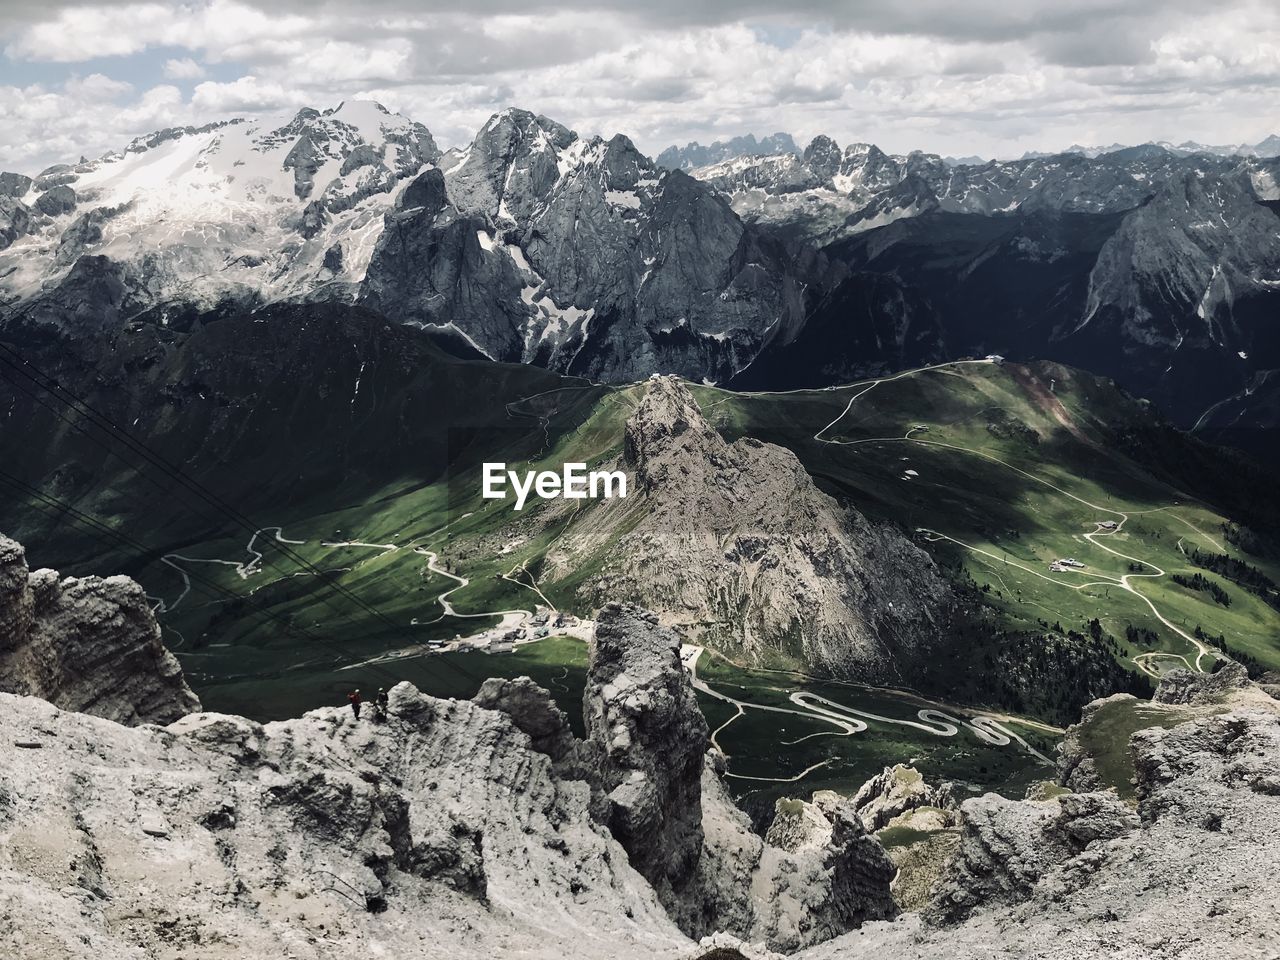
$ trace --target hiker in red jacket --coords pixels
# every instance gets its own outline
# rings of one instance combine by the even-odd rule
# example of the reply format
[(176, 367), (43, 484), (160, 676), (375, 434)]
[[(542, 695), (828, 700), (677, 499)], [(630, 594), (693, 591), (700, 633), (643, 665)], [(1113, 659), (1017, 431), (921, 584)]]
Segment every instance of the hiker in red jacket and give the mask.
[(360, 692), (357, 688), (347, 696), (355, 719), (358, 720), (360, 715), (362, 700)]

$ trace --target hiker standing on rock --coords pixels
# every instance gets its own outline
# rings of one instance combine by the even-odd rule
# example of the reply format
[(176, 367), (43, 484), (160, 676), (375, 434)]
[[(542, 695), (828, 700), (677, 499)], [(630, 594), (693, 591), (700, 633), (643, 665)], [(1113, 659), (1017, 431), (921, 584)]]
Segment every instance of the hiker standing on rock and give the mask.
[(374, 719), (380, 722), (385, 721), (387, 716), (388, 696), (384, 688), (380, 687), (377, 692), (374, 703)]
[(354, 718), (358, 720), (360, 716), (362, 698), (359, 690), (357, 689), (348, 695), (348, 700), (350, 704)]

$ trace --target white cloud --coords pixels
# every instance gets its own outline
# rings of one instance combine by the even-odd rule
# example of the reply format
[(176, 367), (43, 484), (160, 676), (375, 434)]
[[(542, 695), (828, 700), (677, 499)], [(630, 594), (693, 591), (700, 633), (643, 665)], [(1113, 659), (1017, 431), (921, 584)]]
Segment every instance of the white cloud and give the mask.
[[(0, 161), (9, 165), (56, 159), (117, 145), (164, 122), (205, 122), (226, 116), (331, 106), (352, 96), (372, 96), (428, 125), (444, 144), (463, 142), (493, 111), (512, 104), (538, 110), (586, 133), (626, 132), (651, 153), (674, 141), (787, 129), (801, 139), (825, 131), (841, 141), (872, 140), (889, 149), (1009, 155), (1071, 143), (1166, 138), (1227, 142), (1261, 139), (1275, 126), (1274, 90), (1280, 83), (1280, 8), (1267, 0), (1224, 0), (1210, 8), (1194, 0), (938, 0), (874, 5), (840, 0), (792, 0), (784, 9), (773, 0), (651, 0), (643, 6), (617, 0), (491, 0), (482, 14), (461, 0), (370, 0), (358, 5), (327, 0), (187, 0), (178, 2), (8, 0), (0, 37), (20, 78), (24, 60), (72, 64), (92, 58), (101, 72), (55, 85), (17, 82), (0, 112), (9, 123)], [(168, 84), (139, 91), (111, 76), (136, 78), (130, 58), (160, 50), (164, 79), (197, 83), (188, 100)], [(97, 63), (114, 55), (123, 66), (118, 73)]]
[(92, 77), (70, 81), (57, 90), (36, 84), (25, 87), (0, 87), (0, 127), (8, 131), (0, 147), (0, 168), (34, 173), (54, 163), (74, 160), (82, 155), (93, 157), (122, 146), (139, 134), (190, 121), (190, 113), (179, 88), (169, 85), (154, 86), (122, 105), (118, 100), (133, 90), (129, 85)]
[(132, 84), (110, 78), (100, 73), (94, 73), (82, 78), (74, 76), (64, 84), (64, 93), (72, 99), (91, 102), (114, 101), (134, 90)]
[(248, 75), (231, 82), (218, 82), (206, 81), (199, 84), (194, 89), (191, 102), (193, 108), (203, 115), (231, 115), (247, 112), (252, 113), (277, 110), (292, 106), (301, 106), (306, 104), (306, 96), (298, 91), (289, 89), (277, 83), (261, 81), (257, 76)]
[(164, 64), (163, 71), (166, 78), (178, 80), (188, 80), (201, 79), (207, 75), (207, 71), (202, 65), (191, 58), (170, 58)]

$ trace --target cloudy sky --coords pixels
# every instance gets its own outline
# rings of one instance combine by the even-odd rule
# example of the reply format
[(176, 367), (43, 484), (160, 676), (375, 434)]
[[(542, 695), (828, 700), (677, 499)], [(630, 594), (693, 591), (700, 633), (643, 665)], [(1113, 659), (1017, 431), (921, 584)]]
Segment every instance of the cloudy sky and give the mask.
[(324, 108), (352, 96), (371, 97), (428, 125), (444, 147), (465, 142), (494, 110), (513, 104), (544, 113), (584, 133), (625, 132), (651, 154), (673, 143), (787, 129), (802, 142), (822, 131), (842, 142), (867, 139), (895, 152), (916, 148), (952, 155), (1017, 156), (1026, 150), (1163, 139), (1226, 143), (1254, 142), (1280, 129), (1280, 4), (1272, 0), (662, 0), (359, 0), (191, 0), (183, 2), (0, 0), (0, 168), (33, 172), (53, 162), (98, 155), (152, 129), (237, 115), (288, 114), (304, 104)]

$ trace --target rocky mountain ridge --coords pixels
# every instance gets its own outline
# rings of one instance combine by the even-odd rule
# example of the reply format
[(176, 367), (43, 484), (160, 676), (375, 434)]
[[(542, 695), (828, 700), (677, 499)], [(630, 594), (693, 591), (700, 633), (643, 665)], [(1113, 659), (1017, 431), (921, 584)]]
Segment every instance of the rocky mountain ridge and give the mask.
[(669, 169), (689, 170), (713, 163), (745, 156), (767, 156), (788, 153), (798, 155), (801, 151), (790, 134), (779, 132), (758, 139), (751, 133), (733, 137), (725, 141), (716, 141), (707, 146), (694, 142), (689, 142), (683, 147), (672, 145), (657, 155), (655, 161), (659, 166)]
[(1118, 149), (1090, 157), (1081, 152), (1028, 156), (1016, 161), (991, 161), (974, 165), (949, 163), (939, 156), (918, 151), (903, 155), (888, 155), (873, 144), (854, 143), (842, 148), (829, 137), (819, 135), (800, 153), (732, 157), (693, 169), (690, 173), (723, 193), (745, 220), (779, 225), (819, 243), (827, 243), (902, 219), (937, 211), (989, 216), (1042, 210), (1082, 213), (1107, 213), (1137, 208), (1164, 183), (1190, 174), (1221, 177), (1238, 183), (1258, 199), (1280, 197), (1280, 159), (1273, 157), (1218, 156), (1170, 150), (1158, 144)]
[(426, 127), (366, 101), (273, 121), (229, 122), (157, 132), (101, 159), (0, 176), (0, 328), (33, 325), (68, 336), (114, 332), (127, 322), (183, 327), (279, 303), (354, 302), (430, 331), (470, 354), (618, 383), (662, 372), (746, 387), (819, 386), (943, 359), (983, 353), (1052, 358), (1110, 376), (1158, 403), (1185, 429), (1199, 424), (1229, 438), (1223, 422), (1267, 425), (1275, 419), (1266, 379), (1280, 364), (1267, 321), (1280, 290), (1280, 239), (1271, 219), (1280, 194), (1280, 158), (1191, 152), (1151, 143), (1090, 156), (1077, 152), (962, 165), (922, 151), (893, 156), (866, 142), (843, 146), (821, 135), (799, 152), (788, 139), (754, 143), (775, 153), (738, 155), (730, 145), (689, 173), (649, 160), (624, 136), (584, 138), (553, 120), (513, 108), (492, 116), (468, 146), (441, 154)]
[(644, 398), (626, 423), (624, 453), (617, 466), (632, 477), (632, 492), (626, 500), (603, 501), (588, 508), (549, 558), (559, 569), (576, 570), (608, 543), (598, 571), (578, 591), (587, 603), (614, 597), (642, 604), (698, 642), (739, 651), (757, 663), (787, 656), (829, 675), (874, 682), (894, 680), (939, 641), (951, 612), (951, 592), (929, 556), (893, 527), (872, 522), (818, 490), (793, 452), (749, 438), (727, 443), (707, 421), (687, 387), (673, 376), (650, 380)]
[[(51, 166), (32, 179), (8, 174), (9, 191), (0, 215), (10, 221), (8, 249), (0, 251), (1, 302), (22, 310), (40, 302), (44, 291), (76, 287), (77, 279), (93, 264), (122, 288), (115, 297), (129, 313), (157, 312), (160, 323), (176, 311), (209, 309), (229, 300), (248, 308), (283, 298), (301, 298), (322, 287), (341, 299), (362, 279), (382, 222), (382, 209), (424, 165), (440, 156), (428, 129), (369, 101), (348, 101), (328, 110), (303, 109), (287, 121), (235, 121), (161, 131), (135, 140), (123, 150), (92, 161)], [(88, 302), (79, 311), (80, 322), (103, 322), (103, 304)]]
[[(789, 133), (777, 133), (757, 140), (753, 133), (737, 136), (705, 146), (695, 140), (682, 147), (673, 144), (657, 154), (656, 161), (661, 166), (688, 170), (743, 157), (775, 156), (788, 153), (800, 156), (803, 152)], [(1138, 146), (1153, 145), (1180, 155), (1198, 154), (1263, 158), (1280, 156), (1280, 135), (1272, 134), (1253, 144), (1248, 143), (1211, 145), (1188, 140), (1177, 143), (1165, 140), (1149, 141), (1142, 145), (1114, 143), (1109, 146), (1086, 146), (1076, 143), (1062, 150), (1050, 151), (1025, 151), (1022, 160), (1050, 157), (1059, 154), (1078, 154), (1091, 158)], [(982, 166), (989, 160), (976, 155), (957, 157), (948, 156), (943, 159), (951, 166)]]
[(748, 363), (766, 339), (794, 325), (802, 315), (806, 260), (741, 222), (721, 198), (696, 180), (655, 166), (623, 136), (586, 139), (547, 118), (512, 108), (492, 117), (468, 147), (441, 155), (427, 128), (370, 102), (350, 101), (328, 111), (304, 110), (288, 121), (214, 124), (203, 128), (162, 131), (98, 160), (49, 168), (34, 179), (6, 173), (0, 196), (0, 297), (11, 321), (33, 320), (74, 334), (113, 326), (126, 318), (181, 324), (210, 311), (251, 310), (276, 301), (360, 301), (396, 320), (443, 331), (491, 359), (520, 361), (612, 380), (634, 379), (660, 368), (723, 380)]

